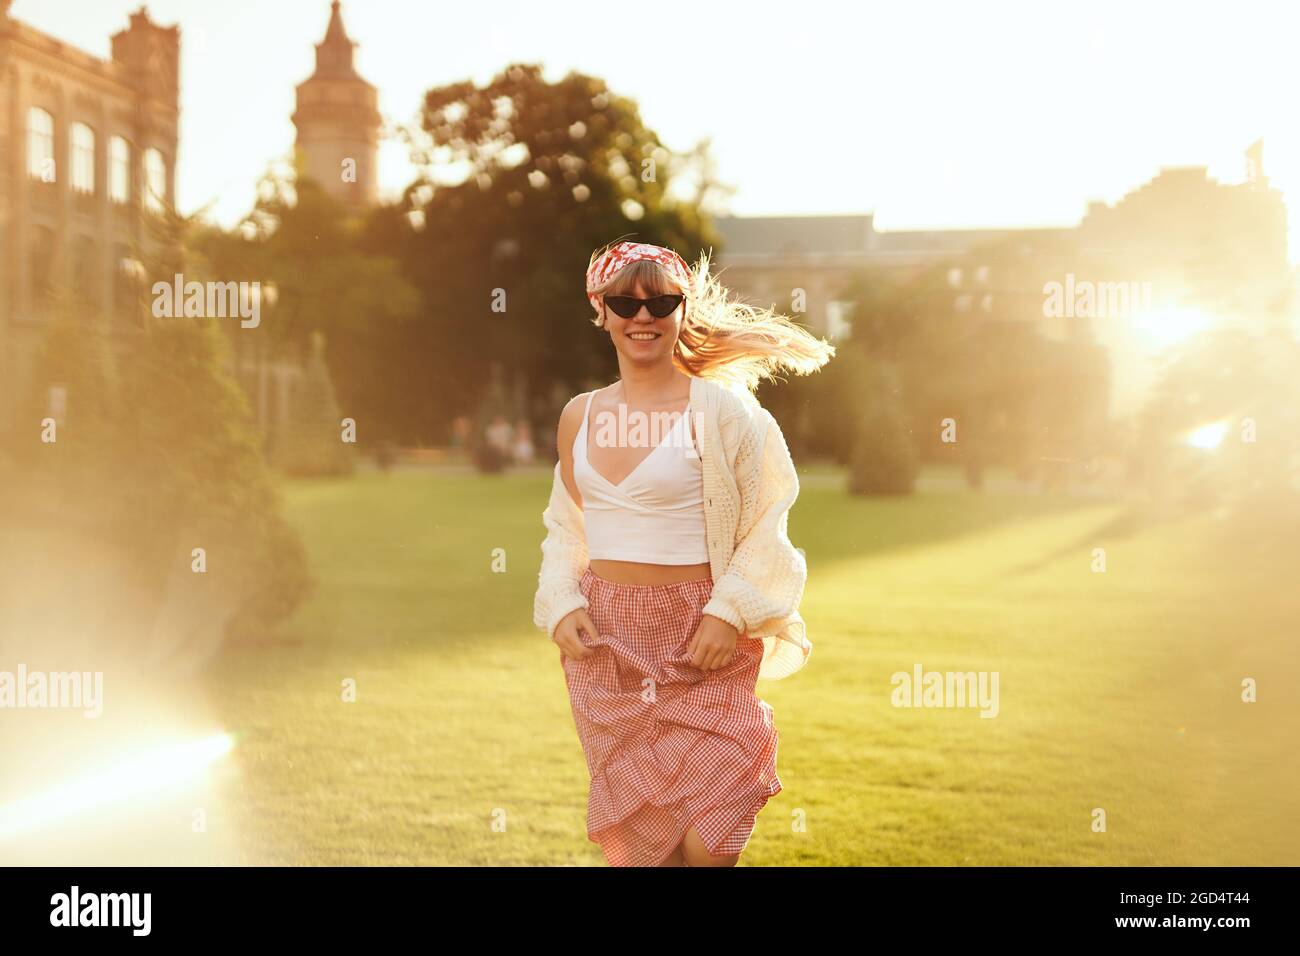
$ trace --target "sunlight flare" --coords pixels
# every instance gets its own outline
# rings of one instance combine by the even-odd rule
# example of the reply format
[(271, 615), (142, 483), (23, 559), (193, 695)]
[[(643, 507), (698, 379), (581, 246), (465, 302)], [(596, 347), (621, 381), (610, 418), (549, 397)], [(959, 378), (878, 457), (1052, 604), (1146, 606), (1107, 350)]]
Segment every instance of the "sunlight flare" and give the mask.
[(195, 780), (212, 764), (230, 752), (234, 745), (233, 736), (222, 733), (179, 744), (157, 747), (122, 761), (110, 768), (72, 781), (54, 789), (0, 808), (0, 840), (106, 805), (144, 794), (154, 794)]

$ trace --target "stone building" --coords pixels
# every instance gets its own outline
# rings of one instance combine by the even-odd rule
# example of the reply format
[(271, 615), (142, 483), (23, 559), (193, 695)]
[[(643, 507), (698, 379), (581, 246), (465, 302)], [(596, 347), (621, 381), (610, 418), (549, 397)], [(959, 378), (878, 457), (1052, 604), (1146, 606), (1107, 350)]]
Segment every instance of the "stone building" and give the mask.
[[(835, 339), (849, 336), (852, 323), (847, 291), (856, 275), (870, 269), (904, 280), (929, 266), (948, 264), (952, 288), (939, 307), (966, 314), (960, 328), (970, 329), (972, 324), (1018, 326), (1062, 347), (1099, 350), (1106, 367), (1096, 393), (1100, 416), (1124, 416), (1141, 407), (1155, 379), (1156, 367), (1148, 353), (1154, 323), (1176, 323), (1202, 312), (1234, 317), (1258, 329), (1291, 321), (1287, 299), (1294, 281), (1287, 257), (1287, 216), (1282, 194), (1264, 177), (1262, 142), (1248, 152), (1250, 176), (1243, 183), (1221, 183), (1210, 178), (1205, 167), (1168, 167), (1112, 205), (1092, 202), (1077, 226), (1057, 228), (878, 231), (871, 214), (779, 217), (720, 217), (714, 221), (725, 242), (715, 262), (723, 283), (747, 302), (791, 314), (794, 290), (803, 290), (805, 310), (800, 317), (817, 333)], [(1097, 286), (1141, 287), (1141, 303), (1115, 315), (1049, 317), (1044, 310), (1046, 281), (1071, 285), (1076, 278)]]
[(316, 68), (314, 74), (296, 87), (297, 107), (292, 119), (297, 131), (295, 163), (299, 174), (317, 181), (332, 195), (353, 209), (365, 209), (378, 203), (378, 147), (382, 120), (377, 108), (377, 90), (356, 72), (353, 60), (356, 45), (348, 36), (344, 27), (338, 0), (332, 1), (330, 18), (324, 38), (316, 47)]
[(806, 310), (803, 317), (811, 329), (833, 339), (847, 336), (851, 323), (849, 304), (842, 297), (855, 275), (865, 269), (883, 269), (899, 277), (909, 276), (934, 263), (961, 258), (976, 249), (1015, 238), (1031, 241), (1068, 230), (1036, 229), (965, 229), (881, 232), (875, 228), (873, 214), (816, 216), (720, 217), (714, 221), (726, 244), (716, 259), (724, 284), (749, 303), (790, 313), (792, 290), (803, 289)]
[(155, 240), (148, 219), (174, 203), (174, 172), (178, 145), (179, 29), (155, 24), (143, 8), (130, 15), (128, 27), (111, 38), (111, 59), (104, 60), (59, 41), (10, 17), (11, 0), (0, 0), (0, 240), (5, 254), (0, 255), (0, 428), (9, 424), (33, 355), (58, 303), (67, 303), (83, 321), (103, 323), (116, 345), (138, 329), (138, 283)]

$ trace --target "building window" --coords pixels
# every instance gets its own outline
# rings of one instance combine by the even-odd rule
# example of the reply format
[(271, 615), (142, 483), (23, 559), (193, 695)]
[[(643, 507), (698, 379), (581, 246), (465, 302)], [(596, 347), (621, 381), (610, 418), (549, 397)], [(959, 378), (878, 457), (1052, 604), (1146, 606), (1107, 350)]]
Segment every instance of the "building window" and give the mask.
[(151, 148), (144, 152), (144, 182), (145, 188), (144, 197), (146, 208), (155, 213), (161, 213), (166, 210), (167, 188), (167, 171), (162, 155), (158, 150)]
[(130, 158), (130, 147), (126, 140), (118, 135), (110, 139), (109, 158), (109, 196), (112, 201), (118, 203), (127, 203), (130, 199), (130, 181), (131, 177)]
[(31, 107), (28, 112), (28, 126), (27, 130), (28, 148), (28, 173), (30, 177), (46, 182), (55, 182), (56, 176), (54, 146), (54, 124), (52, 115), (39, 107)]
[(70, 141), (70, 183), (74, 191), (85, 193), (93, 193), (95, 188), (95, 133), (90, 127), (82, 123), (72, 123)]

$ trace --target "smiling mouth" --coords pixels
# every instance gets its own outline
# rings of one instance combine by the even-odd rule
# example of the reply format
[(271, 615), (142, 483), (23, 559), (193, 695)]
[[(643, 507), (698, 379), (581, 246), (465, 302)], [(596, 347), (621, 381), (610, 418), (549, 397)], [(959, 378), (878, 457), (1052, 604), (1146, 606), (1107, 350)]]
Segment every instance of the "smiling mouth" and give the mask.
[(651, 341), (658, 338), (661, 333), (655, 332), (631, 332), (626, 334), (630, 338), (637, 341)]

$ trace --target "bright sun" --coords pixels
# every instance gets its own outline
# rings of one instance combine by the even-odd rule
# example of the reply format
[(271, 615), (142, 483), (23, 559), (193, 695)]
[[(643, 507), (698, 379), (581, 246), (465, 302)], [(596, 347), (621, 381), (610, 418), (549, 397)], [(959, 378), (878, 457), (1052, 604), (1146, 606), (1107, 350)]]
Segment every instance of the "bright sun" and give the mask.
[(1170, 306), (1139, 314), (1134, 317), (1132, 325), (1135, 333), (1153, 350), (1161, 350), (1185, 341), (1192, 336), (1213, 326), (1219, 322), (1219, 317), (1199, 309), (1193, 308)]

